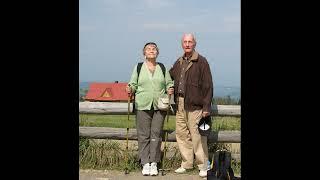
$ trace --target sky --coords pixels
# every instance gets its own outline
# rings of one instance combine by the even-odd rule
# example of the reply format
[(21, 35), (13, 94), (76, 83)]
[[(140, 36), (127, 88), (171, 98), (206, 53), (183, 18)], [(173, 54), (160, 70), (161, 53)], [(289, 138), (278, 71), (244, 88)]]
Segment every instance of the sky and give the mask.
[(142, 49), (145, 43), (150, 42), (155, 42), (159, 48), (159, 54), (157, 61), (162, 63), (169, 69), (183, 52), (181, 45), (181, 40), (183, 33), (193, 33), (197, 41), (196, 51), (205, 57), (208, 61), (212, 72), (213, 82), (215, 86), (233, 87), (240, 87), (240, 71), (241, 67), (240, 50), (240, 0), (79, 0), (79, 77), (80, 82), (128, 82), (131, 76), (134, 66), (139, 62), (143, 61)]

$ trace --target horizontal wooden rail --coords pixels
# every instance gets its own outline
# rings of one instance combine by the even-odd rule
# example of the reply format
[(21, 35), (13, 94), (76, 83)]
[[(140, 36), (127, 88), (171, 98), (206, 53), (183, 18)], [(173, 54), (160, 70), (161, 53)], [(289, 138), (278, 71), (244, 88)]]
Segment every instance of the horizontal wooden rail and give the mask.
[[(79, 136), (94, 139), (109, 139), (126, 140), (126, 134), (127, 132), (126, 128), (120, 128), (98, 127), (79, 127)], [(241, 142), (240, 131), (220, 131), (218, 132), (212, 132), (208, 137), (208, 142), (213, 142), (232, 143), (239, 143)], [(136, 129), (129, 129), (128, 138), (130, 140), (137, 140), (137, 133)], [(167, 141), (170, 142), (176, 142), (176, 140), (175, 131), (168, 131), (168, 137)], [(164, 139), (164, 134), (163, 136), (163, 141)]]
[[(122, 102), (80, 102), (79, 105), (79, 113), (84, 113), (103, 114), (107, 114), (114, 115), (112, 114), (126, 115), (128, 112), (128, 103)], [(231, 116), (240, 116), (241, 114), (240, 105), (213, 105), (212, 108), (212, 115)], [(130, 114), (134, 114), (132, 112), (132, 103), (130, 103)]]

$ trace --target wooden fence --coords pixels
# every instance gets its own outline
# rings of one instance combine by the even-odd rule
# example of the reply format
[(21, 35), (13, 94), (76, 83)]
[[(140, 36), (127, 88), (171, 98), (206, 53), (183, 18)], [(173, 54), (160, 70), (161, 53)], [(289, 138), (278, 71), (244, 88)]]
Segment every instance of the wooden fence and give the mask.
[[(128, 111), (128, 103), (122, 102), (117, 103), (113, 102), (80, 102), (79, 105), (79, 112), (82, 113), (106, 114), (113, 115), (127, 115)], [(213, 115), (224, 116), (241, 116), (240, 105), (213, 105), (212, 108), (212, 113)], [(130, 114), (133, 114), (132, 109), (133, 111), (133, 107), (131, 102), (130, 105)]]
[[(84, 114), (88, 113), (101, 114), (112, 114), (127, 115), (128, 111), (128, 103), (98, 102), (79, 102), (79, 113)], [(122, 140), (126, 139), (126, 128), (118, 128), (96, 127), (79, 127), (79, 136), (82, 137), (97, 139), (115, 139)], [(208, 142), (238, 143), (241, 143), (241, 138), (240, 131), (221, 131), (217, 132), (212, 132), (208, 137)], [(212, 114), (219, 116), (241, 116), (240, 109), (240, 105), (216, 105), (212, 107)], [(136, 129), (129, 129), (128, 139), (133, 140), (137, 140), (137, 136)], [(168, 142), (175, 142), (176, 140), (175, 135), (175, 131), (168, 131)], [(130, 114), (132, 114), (132, 103), (130, 103)]]

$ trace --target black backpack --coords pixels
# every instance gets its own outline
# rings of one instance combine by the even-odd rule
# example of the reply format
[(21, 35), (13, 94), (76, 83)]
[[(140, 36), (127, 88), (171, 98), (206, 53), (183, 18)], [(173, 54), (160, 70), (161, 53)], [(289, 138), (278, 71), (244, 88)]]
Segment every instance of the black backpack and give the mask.
[(218, 151), (214, 153), (214, 164), (212, 169), (208, 170), (207, 174), (208, 180), (233, 180), (235, 179), (233, 170), (231, 167), (231, 153), (227, 151)]

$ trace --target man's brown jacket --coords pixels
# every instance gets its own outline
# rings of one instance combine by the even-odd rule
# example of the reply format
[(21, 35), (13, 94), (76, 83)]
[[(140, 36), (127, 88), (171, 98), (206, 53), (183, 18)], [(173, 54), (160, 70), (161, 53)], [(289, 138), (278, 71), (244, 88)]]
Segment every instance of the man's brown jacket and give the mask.
[[(194, 51), (189, 64), (185, 73), (185, 84), (184, 103), (185, 109), (190, 111), (202, 109), (204, 111), (211, 113), (211, 103), (213, 96), (213, 86), (212, 77), (209, 65), (205, 57), (201, 56), (198, 52)], [(171, 76), (174, 81), (174, 87), (175, 103), (178, 104), (178, 94), (177, 90), (179, 85), (181, 67), (183, 59), (181, 56), (175, 63), (169, 72)]]

